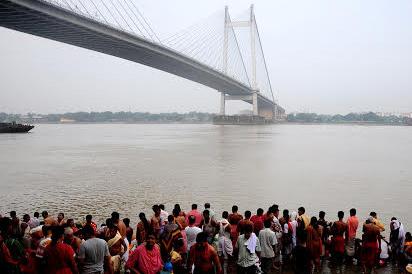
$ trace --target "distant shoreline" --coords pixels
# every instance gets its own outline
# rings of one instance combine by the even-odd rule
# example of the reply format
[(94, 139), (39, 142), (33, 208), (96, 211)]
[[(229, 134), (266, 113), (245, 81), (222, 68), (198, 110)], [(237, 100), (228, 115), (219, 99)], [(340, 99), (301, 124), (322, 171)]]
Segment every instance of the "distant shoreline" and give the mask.
[[(212, 121), (202, 122), (132, 122), (121, 121), (117, 122), (36, 122), (31, 124), (40, 125), (46, 124), (55, 125), (74, 125), (85, 124), (83, 125), (92, 124), (117, 124), (146, 125), (144, 124), (151, 125), (180, 125), (178, 124), (187, 125), (194, 125), (198, 124), (202, 125), (213, 124)], [(412, 126), (412, 125), (387, 123), (369, 122), (362, 121), (356, 122), (297, 122), (279, 121), (268, 125), (347, 125), (370, 126)]]

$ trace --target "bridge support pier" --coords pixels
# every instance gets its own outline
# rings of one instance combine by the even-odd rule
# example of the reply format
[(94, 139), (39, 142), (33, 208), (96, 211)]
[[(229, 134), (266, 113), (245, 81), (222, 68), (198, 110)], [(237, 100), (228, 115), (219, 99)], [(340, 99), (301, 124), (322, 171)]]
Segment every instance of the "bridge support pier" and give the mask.
[(255, 91), (252, 96), (253, 112), (253, 114), (254, 116), (258, 116), (259, 114), (258, 97), (257, 91)]
[(225, 114), (225, 108), (226, 96), (224, 92), (221, 92), (220, 105), (220, 115), (224, 116)]

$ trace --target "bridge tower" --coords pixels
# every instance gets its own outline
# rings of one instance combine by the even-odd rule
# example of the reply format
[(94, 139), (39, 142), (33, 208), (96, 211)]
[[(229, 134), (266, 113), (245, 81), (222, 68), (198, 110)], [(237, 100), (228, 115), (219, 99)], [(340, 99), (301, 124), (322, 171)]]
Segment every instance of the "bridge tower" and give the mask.
[(223, 48), (223, 72), (227, 74), (228, 60), (228, 49), (229, 51), (228, 38), (229, 30), (236, 28), (249, 28), (250, 50), (250, 54), (251, 58), (250, 62), (250, 85), (253, 92), (251, 96), (230, 96), (226, 95), (222, 90), (221, 92), (220, 107), (220, 115), (225, 116), (225, 108), (226, 100), (246, 100), (251, 101), (253, 108), (253, 116), (262, 116), (273, 120), (273, 115), (274, 109), (269, 109), (260, 107), (258, 103), (258, 97), (260, 92), (258, 88), (256, 66), (257, 68), (256, 45), (257, 31), (254, 10), (254, 5), (252, 4), (250, 8), (250, 12), (248, 20), (240, 21), (231, 21), (229, 16), (228, 7), (225, 5), (224, 31)]

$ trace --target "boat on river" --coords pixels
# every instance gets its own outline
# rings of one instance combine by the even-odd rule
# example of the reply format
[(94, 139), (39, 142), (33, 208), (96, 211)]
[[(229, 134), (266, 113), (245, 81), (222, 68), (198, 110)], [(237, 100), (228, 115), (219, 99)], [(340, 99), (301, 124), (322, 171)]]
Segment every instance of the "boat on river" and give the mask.
[(10, 123), (0, 123), (0, 133), (26, 133), (35, 127), (33, 125), (23, 124), (19, 124), (17, 123), (14, 122)]

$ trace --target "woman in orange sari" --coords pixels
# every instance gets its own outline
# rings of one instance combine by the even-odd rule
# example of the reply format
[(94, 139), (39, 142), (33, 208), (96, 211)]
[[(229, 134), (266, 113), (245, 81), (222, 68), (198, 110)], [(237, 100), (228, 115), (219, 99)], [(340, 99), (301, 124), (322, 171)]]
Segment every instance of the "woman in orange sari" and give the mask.
[(310, 223), (310, 224), (307, 228), (307, 240), (306, 245), (309, 250), (311, 258), (310, 258), (312, 266), (314, 265), (315, 267), (315, 271), (319, 271), (320, 269), (320, 258), (322, 251), (322, 234), (323, 230), (322, 226), (318, 225), (317, 219), (316, 217), (312, 217)]

